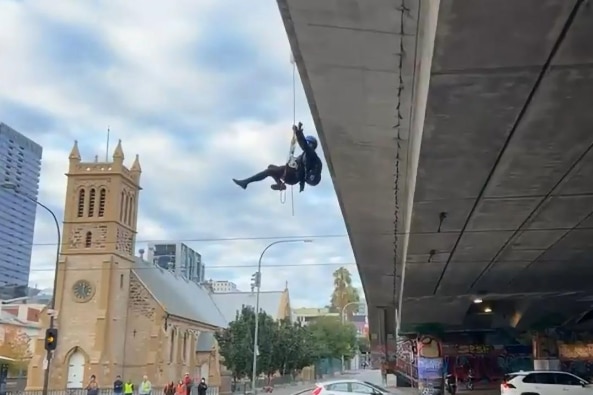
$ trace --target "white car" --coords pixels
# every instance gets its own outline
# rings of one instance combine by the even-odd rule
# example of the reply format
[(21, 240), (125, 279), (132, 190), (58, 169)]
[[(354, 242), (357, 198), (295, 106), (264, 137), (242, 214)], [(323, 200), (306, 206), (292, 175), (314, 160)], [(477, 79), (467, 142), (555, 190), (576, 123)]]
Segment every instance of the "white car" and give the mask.
[(337, 380), (328, 381), (316, 384), (316, 388), (312, 391), (312, 395), (350, 395), (354, 394), (377, 395), (391, 395), (392, 393), (388, 390), (375, 384), (365, 381), (350, 379), (339, 379)]
[(521, 371), (505, 375), (504, 381), (501, 385), (501, 395), (593, 395), (593, 387), (588, 381), (570, 373), (559, 371)]

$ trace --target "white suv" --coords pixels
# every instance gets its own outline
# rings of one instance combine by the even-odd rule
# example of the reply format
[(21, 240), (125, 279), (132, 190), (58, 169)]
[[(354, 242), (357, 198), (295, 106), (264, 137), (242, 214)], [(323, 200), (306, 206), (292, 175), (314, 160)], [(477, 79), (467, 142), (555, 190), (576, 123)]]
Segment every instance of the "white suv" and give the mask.
[(593, 388), (588, 381), (570, 373), (559, 371), (521, 371), (505, 375), (504, 381), (501, 385), (501, 395), (593, 395)]

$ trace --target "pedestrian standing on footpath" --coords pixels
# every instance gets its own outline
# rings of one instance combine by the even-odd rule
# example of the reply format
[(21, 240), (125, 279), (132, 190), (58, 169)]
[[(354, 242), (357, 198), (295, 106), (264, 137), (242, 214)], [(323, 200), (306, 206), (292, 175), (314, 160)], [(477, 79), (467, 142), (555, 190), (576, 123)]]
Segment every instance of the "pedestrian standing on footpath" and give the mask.
[(190, 376), (189, 372), (187, 372), (184, 377), (184, 383), (186, 391), (186, 394), (184, 395), (191, 395), (191, 390), (193, 383), (193, 381)]
[(139, 390), (139, 395), (151, 395), (152, 389), (152, 385), (150, 381), (148, 380), (148, 376), (144, 375), (143, 380), (140, 385)]
[(165, 385), (163, 392), (164, 395), (175, 395), (176, 389), (175, 383), (172, 381)]
[(176, 395), (186, 395), (186, 388), (183, 380), (180, 380), (176, 388)]
[(131, 380), (129, 378), (124, 385), (123, 387), (123, 391), (124, 395), (133, 395), (134, 391), (134, 386)]
[(121, 381), (121, 376), (117, 375), (115, 380), (113, 383), (113, 391), (114, 395), (122, 395), (123, 393), (123, 388), (124, 384), (122, 380)]
[(87, 391), (87, 395), (98, 395), (99, 393), (99, 385), (96, 379), (96, 375), (92, 375), (88, 384), (86, 388)]
[(208, 388), (205, 378), (202, 378), (198, 386), (198, 395), (206, 395), (207, 390)]

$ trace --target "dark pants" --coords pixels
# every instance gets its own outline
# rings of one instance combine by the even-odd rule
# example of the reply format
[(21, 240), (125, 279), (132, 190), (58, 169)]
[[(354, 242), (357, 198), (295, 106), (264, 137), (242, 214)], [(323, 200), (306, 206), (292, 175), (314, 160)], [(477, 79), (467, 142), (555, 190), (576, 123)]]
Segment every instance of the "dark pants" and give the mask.
[(298, 179), (298, 170), (285, 165), (281, 166), (273, 165), (269, 165), (267, 169), (255, 175), (244, 180), (245, 184), (247, 185), (253, 182), (257, 182), (262, 181), (269, 177), (273, 178), (278, 185), (284, 183), (290, 185), (295, 185), (299, 182)]

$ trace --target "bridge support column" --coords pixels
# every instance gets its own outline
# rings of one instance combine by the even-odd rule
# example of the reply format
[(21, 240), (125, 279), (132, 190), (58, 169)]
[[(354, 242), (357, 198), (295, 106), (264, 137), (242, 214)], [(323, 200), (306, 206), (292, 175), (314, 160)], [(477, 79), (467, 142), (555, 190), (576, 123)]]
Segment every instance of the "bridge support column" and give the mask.
[(560, 363), (557, 343), (557, 339), (553, 336), (544, 332), (539, 332), (534, 335), (532, 340), (534, 361), (534, 370), (560, 370)]
[(444, 359), (443, 357), (441, 340), (431, 335), (420, 335), (417, 340), (417, 362), (418, 386), (421, 395), (435, 395), (442, 394), (444, 389), (443, 376)]

